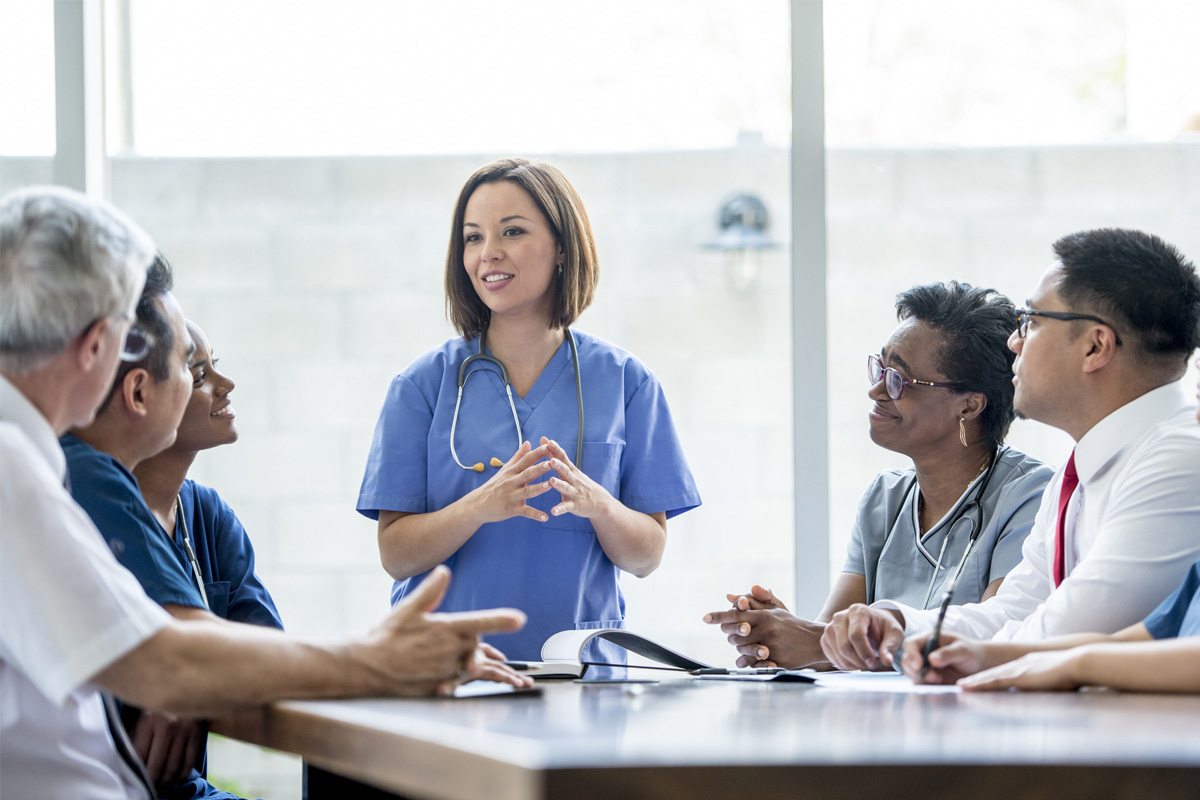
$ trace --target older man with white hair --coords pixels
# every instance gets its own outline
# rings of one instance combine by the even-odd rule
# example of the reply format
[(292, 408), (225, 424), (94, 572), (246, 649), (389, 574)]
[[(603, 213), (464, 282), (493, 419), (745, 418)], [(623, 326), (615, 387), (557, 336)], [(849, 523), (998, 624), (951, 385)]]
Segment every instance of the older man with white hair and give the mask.
[(478, 637), (482, 632), (518, 629), (524, 619), (511, 609), (432, 617), (450, 576), (441, 569), (369, 635), (332, 643), (307, 641), (262, 627), (173, 620), (116, 561), (86, 514), (73, 502), (65, 486), (65, 461), (58, 439), (69, 428), (88, 425), (110, 388), (119, 359), (144, 356), (145, 332), (130, 329), (133, 309), (155, 250), (149, 237), (119, 212), (65, 189), (35, 188), (0, 198), (0, 516), (0, 769), (5, 797), (143, 798), (154, 794), (100, 690), (137, 705), (182, 715), (213, 715), (282, 698), (432, 693), (467, 678), (485, 677), (522, 686), (528, 682), (482, 654)]

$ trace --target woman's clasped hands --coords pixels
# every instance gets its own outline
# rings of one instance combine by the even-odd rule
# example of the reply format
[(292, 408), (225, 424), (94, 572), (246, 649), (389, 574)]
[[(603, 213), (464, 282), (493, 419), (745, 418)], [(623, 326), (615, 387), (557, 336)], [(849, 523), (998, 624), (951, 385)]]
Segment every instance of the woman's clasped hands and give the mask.
[[(557, 516), (567, 513), (586, 518), (598, 516), (613, 499), (610, 493), (596, 483), (574, 464), (558, 443), (543, 436), (536, 449), (526, 440), (490, 480), (476, 490), (484, 522), (495, 522), (520, 516), (546, 523), (551, 515)], [(528, 500), (539, 496), (552, 489), (558, 490), (563, 500), (547, 513), (528, 504)], [(539, 480), (550, 472), (555, 474), (547, 480)]]
[(583, 518), (592, 518), (603, 513), (605, 507), (613, 501), (612, 495), (605, 489), (594, 481), (571, 461), (561, 446), (555, 441), (542, 437), (540, 445), (549, 449), (551, 467), (556, 474), (548, 481), (561, 495), (563, 501), (550, 510), (554, 516), (570, 513)]
[(797, 617), (789, 612), (785, 604), (768, 589), (755, 584), (749, 593), (742, 595), (728, 594), (727, 598), (732, 604), (732, 609), (707, 613), (702, 620), (709, 624), (718, 625), (739, 654), (735, 664), (740, 668), (769, 668), (780, 667), (790, 669), (809, 667), (817, 668), (825, 666), (825, 659), (819, 645), (819, 638), (824, 626)]
[(548, 459), (549, 449), (543, 438), (543, 444), (533, 449), (528, 441), (522, 443), (518, 449), (491, 479), (475, 490), (483, 522), (496, 522), (520, 516), (543, 522), (549, 518), (546, 513), (527, 504), (527, 500), (541, 495), (553, 488), (549, 482), (539, 480), (552, 468)]

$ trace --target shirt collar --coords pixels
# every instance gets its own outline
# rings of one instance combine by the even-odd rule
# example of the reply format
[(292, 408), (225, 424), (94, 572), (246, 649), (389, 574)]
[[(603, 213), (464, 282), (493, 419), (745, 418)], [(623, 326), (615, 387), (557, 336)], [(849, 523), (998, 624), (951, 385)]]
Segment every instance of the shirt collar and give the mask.
[(1075, 464), (1080, 483), (1087, 484), (1115, 456), (1131, 443), (1182, 409), (1190, 405), (1187, 396), (1180, 382), (1176, 381), (1152, 390), (1112, 412), (1098, 423), (1079, 440), (1075, 449)]
[(0, 419), (14, 424), (27, 436), (44, 458), (55, 474), (61, 479), (66, 479), (66, 461), (57, 436), (49, 422), (37, 407), (15, 386), (0, 374)]

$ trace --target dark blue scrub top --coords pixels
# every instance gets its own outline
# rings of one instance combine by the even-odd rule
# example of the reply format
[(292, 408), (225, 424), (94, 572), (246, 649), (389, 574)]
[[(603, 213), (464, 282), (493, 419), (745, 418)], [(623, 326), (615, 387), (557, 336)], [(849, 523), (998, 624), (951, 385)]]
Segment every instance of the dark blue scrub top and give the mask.
[[(66, 457), (72, 496), (87, 512), (122, 565), (135, 575), (148, 595), (157, 602), (204, 608), (181, 538), (182, 529), (177, 521), (176, 536), (170, 539), (145, 504), (135, 477), (119, 461), (68, 434), (60, 440)], [(186, 479), (180, 493), (183, 512), (195, 548), (212, 613), (228, 620), (280, 628), (284, 627), (273, 600), (254, 572), (254, 550), (239, 519), (215, 491)], [(187, 779), (163, 795), (163, 800), (238, 800), (236, 796), (216, 789), (204, 779), (206, 753)]]
[(135, 477), (113, 457), (68, 434), (61, 441), (67, 464), (72, 495), (88, 514), (121, 564), (136, 576), (149, 597), (161, 605), (170, 604), (205, 608), (182, 546), (170, 540), (144, 502)]
[(1142, 622), (1154, 638), (1159, 639), (1200, 635), (1200, 561), (1197, 561), (1188, 571), (1181, 586)]
[[(184, 517), (192, 538), (212, 613), (228, 620), (283, 629), (283, 623), (271, 596), (256, 574), (254, 549), (244, 527), (232, 510), (213, 489), (200, 485), (189, 479), (184, 482), (180, 492)], [(181, 551), (185, 565), (187, 555)]]

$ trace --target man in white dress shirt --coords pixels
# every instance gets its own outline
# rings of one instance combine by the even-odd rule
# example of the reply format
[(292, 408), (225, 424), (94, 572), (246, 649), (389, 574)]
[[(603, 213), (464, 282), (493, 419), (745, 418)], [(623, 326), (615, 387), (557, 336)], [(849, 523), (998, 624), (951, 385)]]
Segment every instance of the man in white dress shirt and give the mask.
[(136, 757), (128, 758), (127, 743), (111, 724), (101, 689), (137, 705), (183, 715), (213, 715), (281, 698), (430, 693), (478, 675), (522, 685), (528, 682), (487, 659), (477, 645), (480, 632), (517, 629), (524, 617), (513, 610), (430, 617), (448, 581), (448, 571), (439, 571), (367, 636), (336, 642), (306, 641), (275, 630), (230, 623), (175, 621), (145, 595), (136, 579), (116, 562), (99, 533), (65, 488), (65, 460), (57, 438), (70, 427), (87, 425), (110, 388), (119, 357), (135, 359), (144, 339), (126, 334), (154, 247), (147, 235), (117, 212), (68, 190), (41, 188), (0, 197), (0, 772), (4, 797), (143, 798), (151, 793)]
[[(1112, 633), (1141, 620), (1178, 586), (1190, 566), (1200, 557), (1200, 427), (1180, 380), (1200, 339), (1200, 282), (1193, 266), (1177, 250), (1154, 236), (1132, 230), (1102, 229), (1067, 235), (1053, 245), (1058, 260), (1043, 275), (1008, 344), (1018, 354), (1013, 367), (1017, 415), (1052, 425), (1070, 434), (1077, 446), (1047, 488), (1020, 562), (995, 596), (981, 603), (950, 607), (942, 629), (957, 636), (1023, 641), (1080, 632)], [(887, 669), (905, 636), (931, 629), (938, 614), (885, 600), (869, 606), (855, 605), (834, 617), (821, 642), (830, 660), (841, 669)]]

